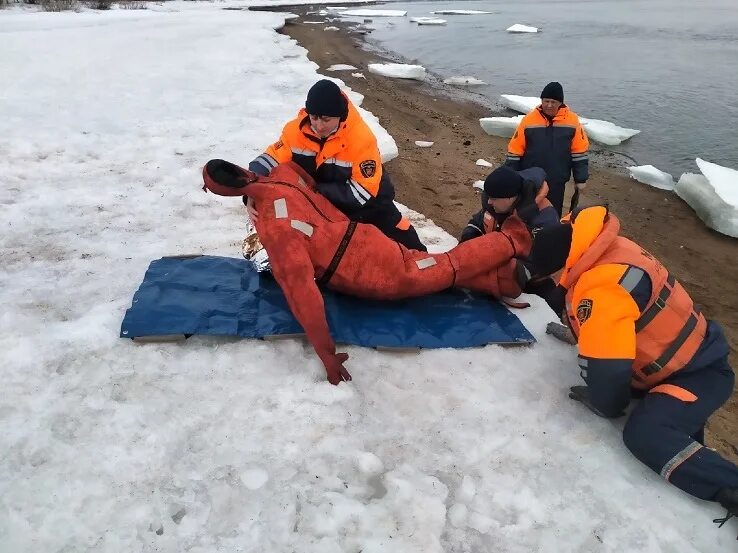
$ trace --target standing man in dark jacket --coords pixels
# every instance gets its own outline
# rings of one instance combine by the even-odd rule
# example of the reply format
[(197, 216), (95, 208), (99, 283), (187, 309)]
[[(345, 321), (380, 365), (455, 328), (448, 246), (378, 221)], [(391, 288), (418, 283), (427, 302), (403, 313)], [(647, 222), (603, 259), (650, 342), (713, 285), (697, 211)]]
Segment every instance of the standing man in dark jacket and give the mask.
[[(376, 138), (348, 98), (334, 82), (324, 79), (314, 84), (308, 92), (305, 105), (295, 118), (285, 124), (280, 138), (249, 164), (249, 170), (261, 176), (268, 176), (278, 164), (294, 161), (316, 180), (318, 192), (353, 221), (374, 225), (390, 238), (412, 249), (426, 251), (409, 219), (403, 217), (394, 203), (395, 189), (383, 168)], [(251, 202), (246, 205), (251, 219), (255, 223), (258, 213)]]
[(572, 175), (578, 192), (584, 190), (588, 176), (588, 139), (577, 115), (564, 104), (564, 95), (562, 85), (556, 81), (546, 85), (541, 94), (541, 105), (524, 116), (509, 143), (506, 164), (516, 170), (538, 167), (545, 169), (549, 190), (548, 197), (559, 215), (562, 215), (565, 188)]

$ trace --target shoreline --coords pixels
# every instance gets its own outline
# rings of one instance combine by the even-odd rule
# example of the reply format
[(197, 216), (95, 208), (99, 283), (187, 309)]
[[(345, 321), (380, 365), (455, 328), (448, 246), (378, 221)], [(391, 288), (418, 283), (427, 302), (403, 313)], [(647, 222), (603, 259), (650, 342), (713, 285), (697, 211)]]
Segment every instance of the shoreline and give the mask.
[[(324, 31), (324, 25), (306, 24), (297, 19), (287, 22), (279, 32), (292, 38), (307, 50), (307, 57), (322, 68), (338, 63), (353, 64), (366, 78), (352, 77), (352, 71), (318, 72), (340, 80), (365, 97), (362, 107), (372, 112), (397, 142), (400, 156), (386, 164), (396, 188), (398, 201), (419, 212), (456, 237), (480, 204), (479, 193), (472, 186), (473, 181), (484, 179), (490, 169), (474, 165), (480, 157), (496, 166), (504, 162), (508, 139), (486, 135), (477, 120), (498, 111), (474, 97), (474, 92), (442, 84), (436, 75), (424, 82), (382, 77), (367, 72), (367, 63), (401, 61), (400, 57), (384, 50), (353, 29), (356, 24), (336, 20), (325, 24), (338, 27), (339, 31)], [(731, 348), (730, 361), (735, 370), (738, 358), (738, 280), (729, 276), (735, 273), (733, 260), (738, 258), (738, 241), (706, 228), (689, 206), (677, 196), (642, 184), (620, 173), (625, 165), (599, 146), (590, 163), (590, 180), (580, 203), (587, 205), (606, 203), (620, 219), (624, 234), (652, 252), (673, 272), (708, 316), (721, 323)], [(738, 393), (734, 390), (733, 396), (710, 420), (707, 431), (709, 445), (738, 464)], [(305, 16), (310, 6), (278, 7), (272, 11), (290, 11)], [(431, 148), (416, 147), (415, 139), (435, 142)], [(570, 189), (564, 205), (569, 205)]]

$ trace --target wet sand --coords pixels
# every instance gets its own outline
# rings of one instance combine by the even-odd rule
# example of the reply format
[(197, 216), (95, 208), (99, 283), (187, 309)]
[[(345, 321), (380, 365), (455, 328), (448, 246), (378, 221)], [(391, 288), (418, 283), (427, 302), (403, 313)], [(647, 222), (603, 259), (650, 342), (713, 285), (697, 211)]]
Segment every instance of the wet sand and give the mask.
[[(356, 71), (321, 72), (341, 79), (354, 90), (364, 95), (363, 107), (375, 114), (397, 143), (400, 156), (386, 165), (397, 190), (397, 200), (431, 219), (457, 238), (471, 215), (480, 206), (479, 193), (471, 187), (474, 181), (484, 179), (490, 169), (474, 165), (479, 157), (496, 165), (504, 161), (507, 139), (489, 136), (480, 127), (477, 119), (495, 114), (484, 100), (462, 90), (456, 94), (446, 85), (381, 77), (368, 72), (367, 63), (394, 61), (404, 62), (365, 44), (363, 35), (356, 32), (355, 25), (334, 21), (325, 25), (303, 24), (299, 19), (287, 24), (282, 31), (308, 50), (308, 57), (322, 68), (341, 63), (355, 65)], [(630, 179), (623, 173), (624, 162), (601, 148), (591, 161), (589, 187), (580, 204), (607, 203), (612, 211), (620, 217), (624, 234), (655, 254), (678, 278), (709, 317), (721, 321), (731, 346), (731, 365), (738, 365), (738, 273), (734, 268), (738, 255), (738, 241), (708, 230), (685, 202), (674, 194), (661, 191)], [(711, 418), (708, 427), (708, 444), (738, 463), (738, 395), (735, 391), (728, 403)], [(428, 149), (415, 146), (415, 140), (433, 141), (434, 145)], [(326, 25), (339, 26), (339, 31), (323, 31)], [(293, 13), (305, 13), (305, 7), (290, 9)], [(351, 76), (352, 72), (362, 72), (366, 79)], [(321, 20), (320, 16), (310, 15), (307, 20)], [(265, 137), (265, 142), (277, 137)]]

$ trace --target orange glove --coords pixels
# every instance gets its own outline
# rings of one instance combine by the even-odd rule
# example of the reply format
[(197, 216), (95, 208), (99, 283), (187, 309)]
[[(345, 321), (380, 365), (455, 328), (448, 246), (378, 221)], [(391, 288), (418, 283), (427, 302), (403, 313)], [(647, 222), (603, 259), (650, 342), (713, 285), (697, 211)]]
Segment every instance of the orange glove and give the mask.
[(336, 385), (343, 381), (351, 381), (352, 379), (351, 375), (342, 364), (349, 359), (348, 353), (337, 353), (327, 356), (320, 356), (326, 369), (327, 377), (328, 380), (331, 384)]

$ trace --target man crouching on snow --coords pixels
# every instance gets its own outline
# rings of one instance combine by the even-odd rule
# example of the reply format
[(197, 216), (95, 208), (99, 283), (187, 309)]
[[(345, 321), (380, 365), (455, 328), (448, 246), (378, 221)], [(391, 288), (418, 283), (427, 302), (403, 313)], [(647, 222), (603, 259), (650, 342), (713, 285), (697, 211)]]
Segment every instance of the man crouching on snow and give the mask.
[(328, 380), (334, 385), (352, 378), (343, 365), (348, 358), (347, 353), (337, 353), (326, 321), (323, 300), (318, 284), (346, 294), (369, 299), (390, 300), (426, 295), (456, 286), (498, 297), (517, 297), (522, 290), (516, 279), (519, 270), (516, 256), (527, 256), (532, 240), (525, 224), (516, 216), (508, 217), (500, 230), (463, 243), (446, 253), (434, 254), (409, 249), (389, 238), (372, 225), (353, 222), (316, 191), (313, 179), (294, 162), (279, 165), (268, 176), (263, 177), (223, 160), (210, 160), (203, 169), (204, 189), (225, 196), (246, 196), (253, 201), (259, 214), (255, 227), (260, 239), (269, 256), (273, 275), (286, 297), (291, 311), (301, 325), (326, 369)]

